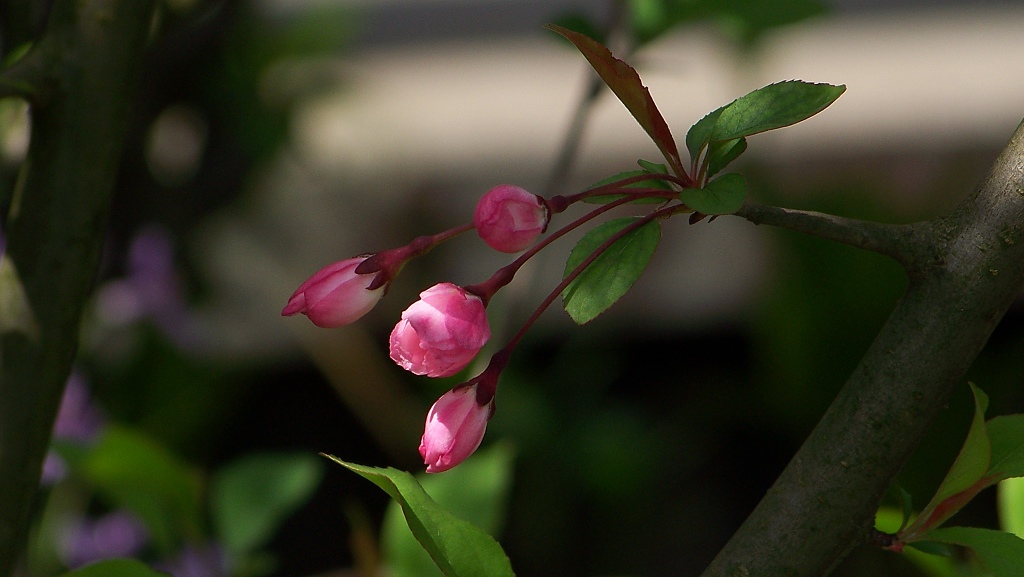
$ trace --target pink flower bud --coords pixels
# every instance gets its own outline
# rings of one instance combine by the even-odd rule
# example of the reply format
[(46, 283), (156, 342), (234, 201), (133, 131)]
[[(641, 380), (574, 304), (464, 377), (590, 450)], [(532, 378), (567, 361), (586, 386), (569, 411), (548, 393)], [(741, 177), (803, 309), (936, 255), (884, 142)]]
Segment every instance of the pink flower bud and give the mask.
[(547, 225), (549, 217), (548, 210), (542, 198), (516, 186), (510, 185), (501, 185), (491, 189), (478, 202), (474, 216), (474, 224), (480, 237), (490, 246), (496, 250), (508, 253), (520, 252), (530, 246), (539, 234), (543, 232)]
[(490, 333), (484, 305), (480, 298), (451, 283), (440, 283), (420, 293), (421, 299), (409, 306), (402, 314), (402, 319), (395, 327), (390, 336), (390, 356), (399, 365), (415, 374), (436, 377), (450, 376), (461, 370), (473, 359), (489, 338)]
[(374, 281), (376, 274), (359, 274), (354, 271), (367, 257), (356, 257), (334, 263), (320, 270), (299, 286), (290, 298), (281, 314), (286, 317), (302, 312), (317, 326), (325, 328), (334, 328), (349, 324), (360, 318), (376, 305), (384, 293), (384, 286), (368, 290), (368, 286)]
[(427, 466), (426, 472), (431, 473), (443, 472), (458, 465), (471, 455), (479, 446), (483, 438), (487, 423), (494, 411), (493, 399), (481, 406), (477, 400), (477, 385), (457, 387), (447, 392), (434, 403), (427, 416), (424, 433), (419, 447), (419, 452)]

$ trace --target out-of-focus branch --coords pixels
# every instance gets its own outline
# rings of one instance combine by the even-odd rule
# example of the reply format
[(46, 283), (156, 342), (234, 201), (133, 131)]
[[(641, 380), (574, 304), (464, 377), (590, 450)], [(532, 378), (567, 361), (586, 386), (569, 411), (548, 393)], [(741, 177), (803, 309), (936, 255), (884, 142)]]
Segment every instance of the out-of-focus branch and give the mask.
[(38, 40), (55, 50), (45, 70), (36, 71), (55, 86), (48, 98), (32, 106), (31, 142), (7, 220), (6, 252), (0, 265), (0, 577), (8, 577), (23, 554), (34, 497), (55, 416), (76, 350), (82, 309), (93, 284), (118, 166), (132, 88), (152, 21), (154, 0), (57, 0), (43, 38)]
[(1020, 125), (982, 185), (949, 216), (919, 225), (922, 242), (930, 244), (932, 257), (910, 276), (909, 287), (860, 363), (822, 419), (766, 496), (705, 572), (704, 577), (806, 577), (826, 575), (854, 546), (865, 543), (882, 495), (922, 439), (923, 435), (988, 339), (995, 326), (1024, 286), (1024, 124)]

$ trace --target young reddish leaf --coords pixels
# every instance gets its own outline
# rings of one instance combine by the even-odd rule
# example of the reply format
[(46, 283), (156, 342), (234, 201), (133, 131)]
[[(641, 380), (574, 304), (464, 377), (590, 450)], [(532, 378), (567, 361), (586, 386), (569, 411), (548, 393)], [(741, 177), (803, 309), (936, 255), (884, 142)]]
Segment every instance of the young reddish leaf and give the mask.
[(548, 24), (547, 28), (563, 36), (577, 47), (606, 84), (626, 107), (659, 148), (673, 170), (680, 177), (686, 174), (681, 162), (678, 150), (668, 126), (635, 69), (616, 57), (603, 45), (589, 37), (556, 25)]

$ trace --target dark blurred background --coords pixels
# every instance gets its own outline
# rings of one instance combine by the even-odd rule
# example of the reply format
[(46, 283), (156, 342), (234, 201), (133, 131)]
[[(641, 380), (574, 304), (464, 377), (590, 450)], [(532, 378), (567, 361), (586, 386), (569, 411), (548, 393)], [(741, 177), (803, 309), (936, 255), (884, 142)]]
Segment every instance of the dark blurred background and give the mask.
[[(397, 245), (469, 221), (477, 198), (492, 185), (509, 182), (543, 194), (568, 193), (658, 155), (626, 110), (607, 93), (595, 103), (574, 167), (558, 190), (545, 190), (572, 114), (591, 75), (582, 57), (541, 25), (566, 18), (603, 27), (613, 16), (611, 1), (471, 0), (165, 0), (137, 96), (98, 293), (85, 324), (79, 371), (108, 419), (141, 430), (205, 476), (252, 452), (329, 452), (352, 462), (421, 471), (416, 449), (426, 409), (457, 377), (437, 382), (404, 373), (387, 358), (387, 335), (405, 307), (434, 282), (477, 283), (509, 260), (466, 235), (410, 264), (378, 307), (354, 326), (328, 331), (278, 314), (297, 284), (328, 262)], [(726, 218), (695, 224), (670, 220), (651, 267), (628, 296), (592, 323), (577, 329), (563, 312), (551, 309), (527, 337), (503, 376), (485, 447), (500, 440), (514, 448), (501, 540), (520, 576), (698, 575), (785, 465), (870, 343), (906, 283), (899, 268), (883, 257)], [(973, 189), (1024, 114), (1023, 6), (1017, 1), (879, 1), (779, 2), (798, 11), (799, 21), (776, 26), (772, 3), (735, 2), (734, 10), (669, 26), (631, 56), (678, 139), (704, 114), (761, 85), (790, 78), (847, 85), (847, 93), (831, 108), (800, 126), (751, 138), (749, 151), (739, 164), (757, 201), (891, 222), (909, 222), (943, 214)], [(263, 575), (369, 575), (387, 497), (369, 482), (332, 465), (310, 498), (268, 540)], [(1024, 411), (1022, 310), (1013, 309), (969, 375), (991, 398), (990, 415)], [(488, 308), (495, 334), (488, 352), (500, 347), (558, 281), (571, 244), (562, 241), (540, 255)], [(972, 409), (965, 382), (901, 479), (921, 507), (959, 449)], [(9, 188), (27, 143), (24, 106), (0, 100), (0, 170)], [(903, 559), (866, 549), (855, 552), (837, 574), (915, 575)], [(957, 520), (995, 527), (994, 497), (986, 493)], [(658, 10), (654, 0), (625, 3), (635, 11)]]

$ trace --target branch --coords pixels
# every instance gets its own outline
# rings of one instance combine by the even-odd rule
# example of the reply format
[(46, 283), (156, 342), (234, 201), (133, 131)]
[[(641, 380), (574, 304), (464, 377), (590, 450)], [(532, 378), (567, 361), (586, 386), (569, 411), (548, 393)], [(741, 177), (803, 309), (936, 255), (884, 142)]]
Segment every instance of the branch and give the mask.
[(818, 212), (797, 210), (758, 204), (748, 201), (735, 214), (757, 225), (766, 224), (780, 227), (889, 256), (901, 264), (908, 271), (917, 271), (933, 258), (929, 247), (934, 242), (927, 234), (928, 226), (921, 224), (885, 224), (842, 217)]
[(41, 45), (53, 47), (54, 73), (60, 75), (50, 98), (33, 108), (31, 142), (7, 222), (7, 247), (0, 263), (0, 577), (9, 577), (24, 551), (32, 507), (54, 420), (76, 351), (81, 313), (94, 280), (121, 151), (132, 88), (152, 19), (154, 0), (57, 0)]
[(934, 239), (936, 255), (910, 282), (906, 292), (866, 354), (824, 416), (763, 500), (705, 572), (705, 577), (722, 577), (739, 575), (812, 577), (827, 574), (854, 546), (866, 542), (880, 499), (925, 433), (1024, 284), (1024, 158), (1024, 126), (1022, 122), (985, 181), (950, 216), (918, 225), (925, 239)]

